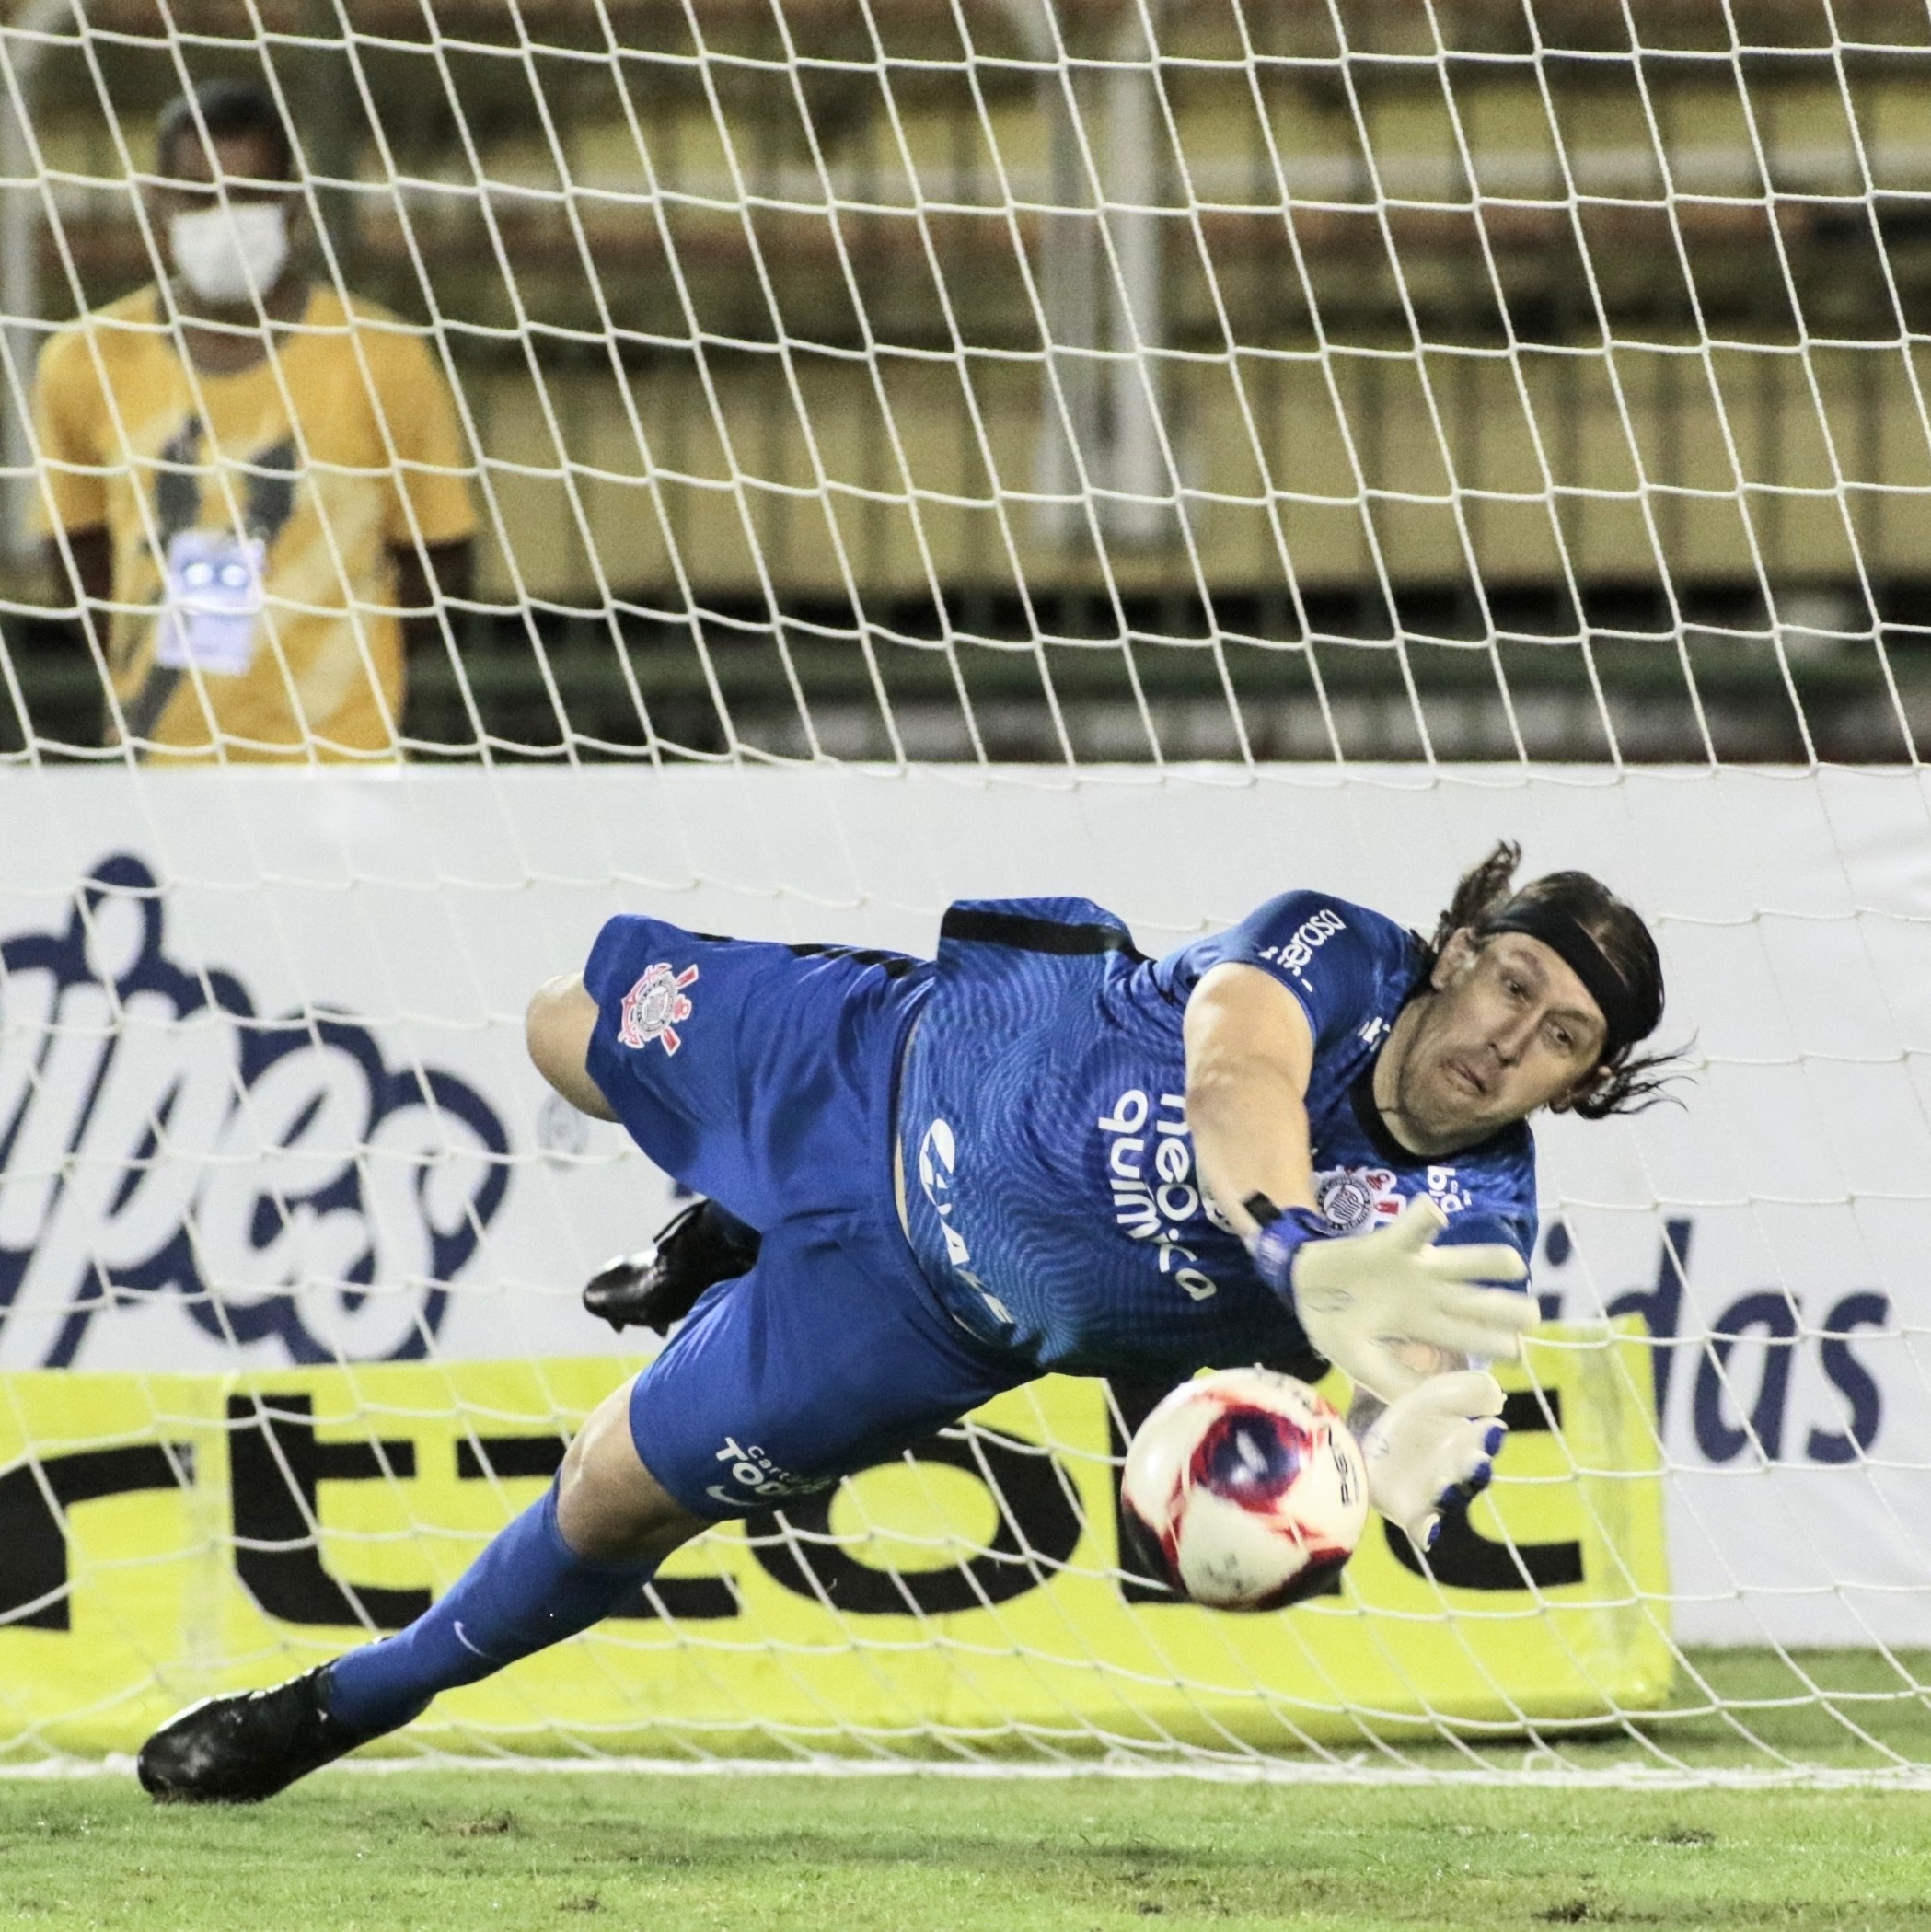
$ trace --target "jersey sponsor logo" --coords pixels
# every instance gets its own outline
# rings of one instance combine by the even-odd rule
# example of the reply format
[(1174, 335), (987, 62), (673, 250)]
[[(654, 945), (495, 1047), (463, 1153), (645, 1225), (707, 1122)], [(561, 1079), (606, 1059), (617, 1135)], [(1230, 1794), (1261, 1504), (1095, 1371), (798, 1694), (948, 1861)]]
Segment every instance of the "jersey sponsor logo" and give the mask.
[(1102, 1136), (1116, 1222), (1132, 1240), (1151, 1243), (1162, 1274), (1169, 1275), (1191, 1301), (1204, 1301), (1217, 1293), (1217, 1283), (1194, 1265), (1199, 1256), (1181, 1240), (1184, 1226), (1203, 1211), (1204, 1198), (1197, 1181), (1183, 1095), (1162, 1093), (1157, 1109), (1147, 1092), (1129, 1088), (1095, 1124)]
[(835, 1475), (800, 1477), (777, 1464), (758, 1444), (743, 1445), (728, 1434), (713, 1460), (732, 1464), (727, 1476), (734, 1488), (719, 1483), (708, 1486), (705, 1494), (729, 1506), (736, 1506), (750, 1498), (777, 1498), (817, 1492), (829, 1487), (839, 1479)]
[(1009, 1309), (968, 1265), (972, 1259), (969, 1246), (954, 1221), (955, 1197), (952, 1185), (957, 1163), (957, 1145), (954, 1128), (943, 1117), (934, 1117), (921, 1138), (917, 1161), (921, 1190), (937, 1216), (947, 1255), (955, 1274), (979, 1295), (995, 1319), (1003, 1326), (1012, 1327), (1015, 1321)]
[(1346, 921), (1331, 908), (1322, 908), (1302, 923), (1286, 942), (1259, 949), (1258, 957), (1275, 963), (1287, 972), (1300, 976), (1312, 961), (1314, 953), (1330, 939), (1346, 930)]
[(639, 1050), (653, 1040), (659, 1042), (666, 1055), (676, 1055), (682, 1043), (676, 1025), (688, 1019), (694, 1004), (683, 990), (700, 977), (696, 964), (679, 973), (667, 962), (652, 963), (622, 1000), (619, 1038), (623, 1046)]
[(1459, 1179), (1453, 1166), (1432, 1165), (1427, 1171), (1426, 1183), (1428, 1195), (1444, 1214), (1451, 1217), (1464, 1210), (1471, 1205), (1472, 1197)]
[(949, 1260), (957, 1268), (970, 1260), (970, 1249), (953, 1220), (954, 1206), (953, 1177), (956, 1169), (956, 1138), (949, 1122), (939, 1116), (928, 1126), (920, 1142), (917, 1162), (922, 1192), (937, 1215)]

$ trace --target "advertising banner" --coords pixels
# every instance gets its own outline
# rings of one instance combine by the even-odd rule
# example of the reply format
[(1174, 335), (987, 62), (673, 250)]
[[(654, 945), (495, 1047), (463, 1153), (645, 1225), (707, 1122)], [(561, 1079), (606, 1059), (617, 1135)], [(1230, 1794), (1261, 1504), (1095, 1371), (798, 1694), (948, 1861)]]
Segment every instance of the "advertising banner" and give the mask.
[[(687, 1546), (630, 1609), (579, 1642), (440, 1700), (415, 1734), (458, 1750), (490, 1737), (540, 1751), (747, 1753), (786, 1739), (832, 1751), (950, 1735), (973, 1741), (1298, 1746), (1410, 1735), (1433, 1720), (1582, 1718), (1654, 1708), (1671, 1684), (1662, 1533), (1645, 1351), (1637, 1342), (1555, 1334), (1511, 1377), (1509, 1470), (1436, 1552), (1433, 1579), (1377, 1520), (1335, 1594), (1270, 1615), (1220, 1615), (1177, 1602), (1120, 1547), (1114, 1459), (1135, 1398), (1093, 1381), (1053, 1379), (1007, 1395), (903, 1459)], [(272, 1682), (417, 1615), (558, 1466), (567, 1434), (623, 1374), (619, 1360), (408, 1364), (215, 1376), (37, 1371), (0, 1376), (0, 1744), (82, 1753), (134, 1749), (153, 1726), (198, 1695)]]
[(277, 1374), (330, 1365), (524, 1363), (617, 1353), (624, 1344), (578, 1307), (582, 1280), (611, 1255), (640, 1246), (675, 1205), (672, 1185), (610, 1128), (564, 1106), (527, 1064), (521, 1013), (536, 985), (579, 967), (604, 918), (639, 908), (705, 931), (930, 951), (951, 898), (1079, 892), (1117, 910), (1150, 954), (1236, 919), (1278, 890), (1311, 885), (1430, 930), (1459, 873), (1503, 837), (1522, 842), (1525, 874), (1578, 865), (1599, 874), (1651, 918), (1669, 971), (1663, 1044), (1687, 1050), (1673, 1101), (1632, 1119), (1541, 1123), (1543, 1221), (1534, 1282), (1549, 1317), (1581, 1325), (1632, 1316), (1652, 1339), (1675, 1635), (1687, 1643), (1931, 1644), (1931, 806), (1922, 774), (1289, 768), (1165, 770), (602, 768), (298, 774), (17, 769), (0, 781), (10, 832), (0, 863), (0, 1371), (105, 1375)]

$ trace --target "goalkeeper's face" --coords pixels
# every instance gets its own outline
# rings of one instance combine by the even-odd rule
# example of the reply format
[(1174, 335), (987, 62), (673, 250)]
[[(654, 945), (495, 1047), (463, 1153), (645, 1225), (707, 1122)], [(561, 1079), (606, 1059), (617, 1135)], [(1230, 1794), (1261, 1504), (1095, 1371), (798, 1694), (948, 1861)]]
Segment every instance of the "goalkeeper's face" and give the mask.
[(1434, 968), (1432, 996), (1411, 1006), (1412, 1024), (1390, 1042), (1393, 1124), (1400, 1138), (1418, 1152), (1447, 1151), (1468, 1145), (1545, 1105), (1562, 1106), (1589, 1090), (1607, 1033), (1601, 1012), (1573, 969), (1548, 945), (1528, 935), (1505, 931), (1480, 943), (1464, 930), (1453, 934)]

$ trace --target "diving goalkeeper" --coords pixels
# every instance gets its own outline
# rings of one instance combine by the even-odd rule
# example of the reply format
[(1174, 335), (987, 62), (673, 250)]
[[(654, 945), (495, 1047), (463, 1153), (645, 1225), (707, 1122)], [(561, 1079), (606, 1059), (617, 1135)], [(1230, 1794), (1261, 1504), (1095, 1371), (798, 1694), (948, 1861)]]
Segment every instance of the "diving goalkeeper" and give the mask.
[(612, 919), (581, 975), (539, 989), (527, 1012), (529, 1052), (549, 1082), (586, 1115), (621, 1122), (652, 1161), (705, 1197), (640, 1286), (656, 1325), (689, 1313), (658, 1358), (590, 1416), (547, 1495), (501, 1533), (446, 1595), (411, 1625), (270, 1690), (211, 1698), (164, 1725), (139, 1755), (141, 1782), (161, 1799), (252, 1801), (419, 1716), (434, 1697), (586, 1628), (630, 1600), (668, 1553), (717, 1521), (765, 1510), (890, 1456), (1008, 1389), (1050, 1371), (1180, 1378), (1201, 1367), (1267, 1362), (1313, 1375), (1328, 1361), (1354, 1379), (1373, 1502), (1421, 1545), (1486, 1481), (1501, 1438), (1501, 1392), (1481, 1362), (1516, 1356), (1536, 1304), (1521, 1291), (1536, 1232), (1532, 1114), (1544, 1107), (1598, 1117), (1643, 1102), (1660, 1064), (1636, 1051), (1661, 1018), (1661, 963), (1641, 918), (1588, 873), (1562, 872), (1513, 890), (1518, 850), (1505, 844), (1462, 880), (1429, 943), (1378, 913), (1316, 891), (1285, 893), (1229, 931), (1150, 961), (1117, 918), (1080, 898), (957, 904), (944, 916), (937, 958), (705, 938), (650, 917)]

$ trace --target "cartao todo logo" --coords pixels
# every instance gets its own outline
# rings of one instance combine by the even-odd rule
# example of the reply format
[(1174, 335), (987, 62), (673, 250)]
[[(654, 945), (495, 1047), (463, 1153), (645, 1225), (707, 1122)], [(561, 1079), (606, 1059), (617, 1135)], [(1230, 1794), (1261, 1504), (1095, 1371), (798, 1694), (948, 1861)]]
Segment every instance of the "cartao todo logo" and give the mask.
[(92, 1323), (132, 1301), (173, 1290), (195, 1323), (225, 1344), (279, 1339), (294, 1361), (419, 1358), (443, 1320), (449, 1283), (470, 1258), (508, 1187), (507, 1134), (491, 1105), (453, 1074), (415, 1064), (391, 1068), (368, 1027), (326, 1012), (263, 1018), (234, 973), (174, 962), (164, 946), (164, 901), (151, 868), (123, 853), (95, 868), (63, 930), (11, 934), (0, 942), (0, 1367), (64, 1366), (75, 1362)]

